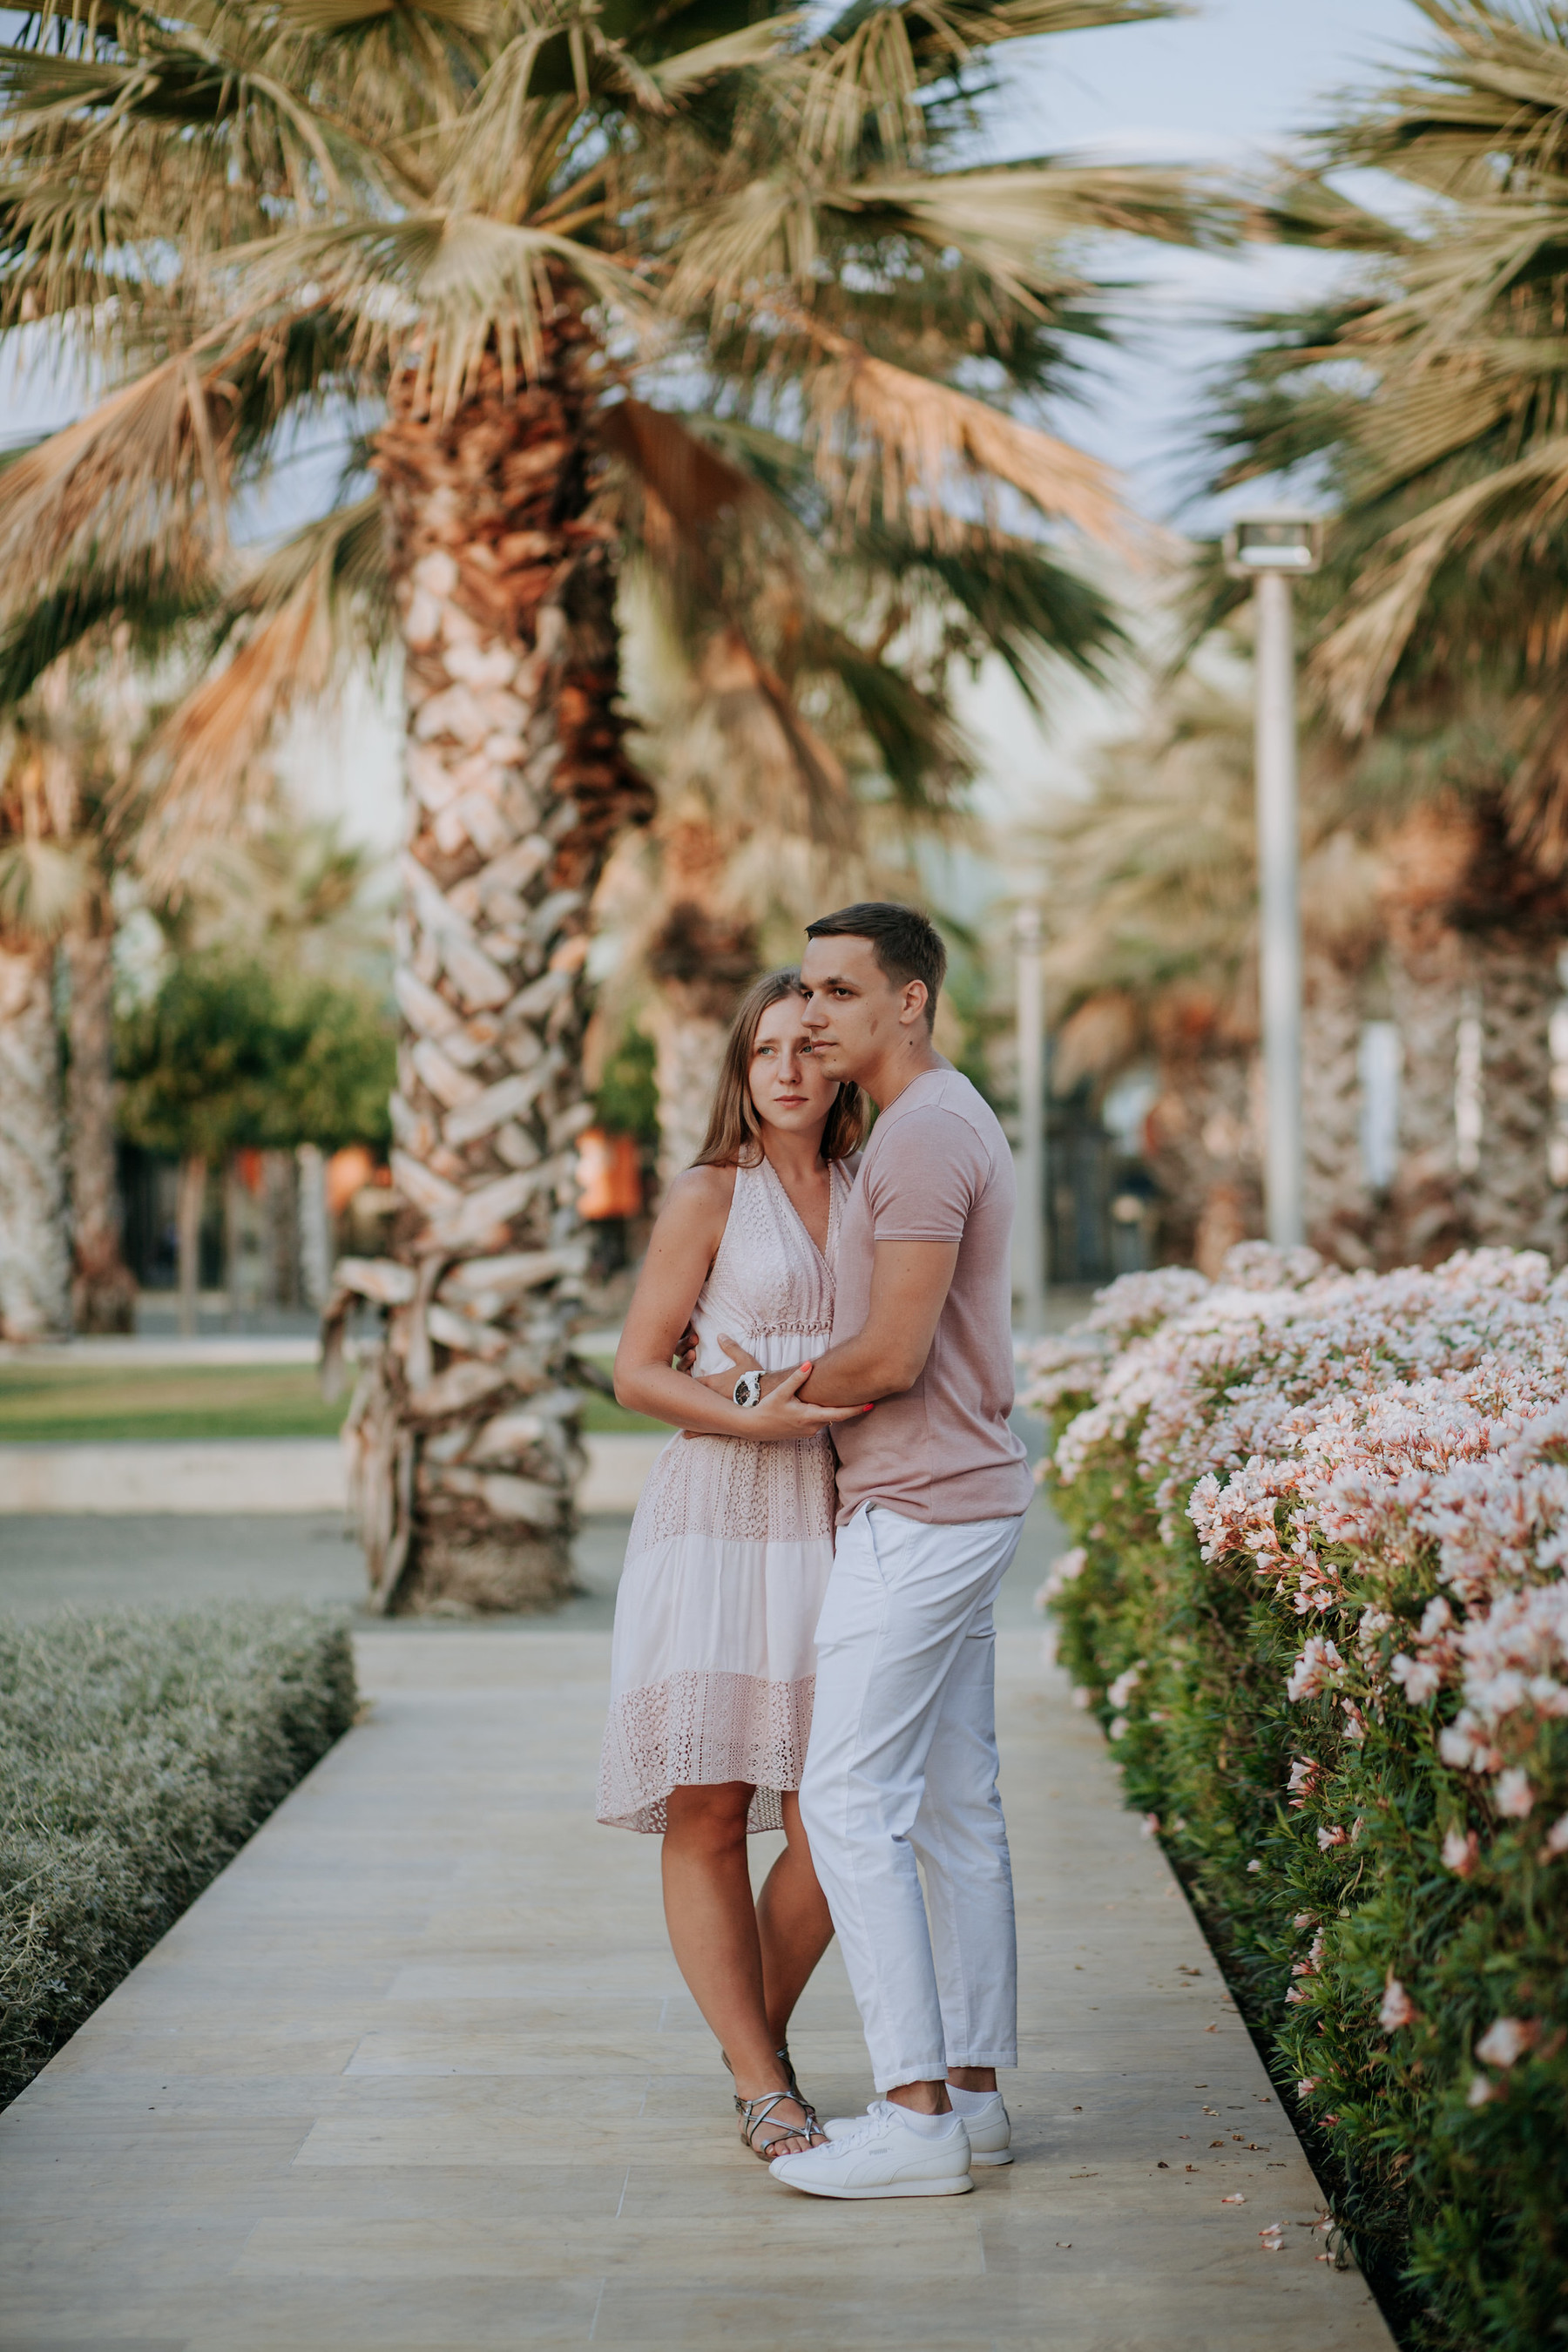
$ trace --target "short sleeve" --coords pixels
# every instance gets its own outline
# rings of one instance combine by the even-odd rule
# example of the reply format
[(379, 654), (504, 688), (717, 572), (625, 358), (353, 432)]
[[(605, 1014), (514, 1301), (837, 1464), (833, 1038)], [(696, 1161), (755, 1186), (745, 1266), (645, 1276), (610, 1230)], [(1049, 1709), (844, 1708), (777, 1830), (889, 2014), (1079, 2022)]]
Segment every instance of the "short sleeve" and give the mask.
[(970, 1215), (990, 1172), (989, 1158), (978, 1135), (967, 1121), (937, 1107), (914, 1109), (888, 1132), (882, 1150), (874, 1154), (874, 1163), (862, 1177), (875, 1241), (907, 1240), (961, 1242)]

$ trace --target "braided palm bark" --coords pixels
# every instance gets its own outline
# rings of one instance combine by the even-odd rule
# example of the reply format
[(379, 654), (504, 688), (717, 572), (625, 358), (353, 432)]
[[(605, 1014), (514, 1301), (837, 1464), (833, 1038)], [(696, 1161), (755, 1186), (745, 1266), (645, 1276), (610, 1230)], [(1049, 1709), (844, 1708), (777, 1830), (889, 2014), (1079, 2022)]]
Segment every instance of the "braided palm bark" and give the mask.
[(574, 1487), (584, 1463), (565, 1339), (585, 1260), (575, 1213), (575, 1139), (592, 1117), (582, 1082), (590, 898), (616, 834), (652, 814), (652, 793), (623, 754), (609, 533), (593, 519), (594, 466), (585, 421), (593, 391), (594, 341), (573, 310), (561, 308), (550, 322), (546, 364), (530, 385), (509, 384), (492, 353), (450, 415), (428, 414), (415, 374), (399, 378), (374, 458), (389, 509), (395, 587), (405, 655), (408, 810), (395, 987), (404, 1025), (392, 1111), (397, 1213), (386, 1258), (339, 1263), (327, 1325), (336, 1333), (356, 1296), (384, 1308), (384, 1338), (363, 1361), (346, 1430), (352, 1498), (375, 1606), (462, 1612), (544, 1606), (569, 1590)]

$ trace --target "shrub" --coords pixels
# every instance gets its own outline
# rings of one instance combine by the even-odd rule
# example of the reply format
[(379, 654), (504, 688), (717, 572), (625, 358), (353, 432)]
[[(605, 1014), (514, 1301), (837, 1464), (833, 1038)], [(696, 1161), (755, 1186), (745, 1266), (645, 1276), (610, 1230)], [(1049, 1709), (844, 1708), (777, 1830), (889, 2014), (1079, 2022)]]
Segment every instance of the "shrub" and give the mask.
[(1182, 1270), (1116, 1283), (1079, 1335), (1037, 1350), (1027, 1400), (1054, 1419), (1052, 1487), (1077, 1541), (1047, 1587), (1066, 1663), (1110, 1737), (1127, 1790), (1184, 1876), (1248, 2019), (1296, 2108), (1349, 2242), (1423, 2345), (1531, 2348), (1568, 2337), (1568, 1282), (1534, 1254), (1477, 1251), (1432, 1272), (1345, 1276), (1256, 1244), (1233, 1253), (1220, 1285)]
[(250, 1609), (220, 1612), (61, 1616), (34, 1624), (0, 1625), (0, 2103), (14, 2096), (153, 1944), (352, 1720), (355, 1701), (352, 1653), (345, 1626), (301, 1609)]

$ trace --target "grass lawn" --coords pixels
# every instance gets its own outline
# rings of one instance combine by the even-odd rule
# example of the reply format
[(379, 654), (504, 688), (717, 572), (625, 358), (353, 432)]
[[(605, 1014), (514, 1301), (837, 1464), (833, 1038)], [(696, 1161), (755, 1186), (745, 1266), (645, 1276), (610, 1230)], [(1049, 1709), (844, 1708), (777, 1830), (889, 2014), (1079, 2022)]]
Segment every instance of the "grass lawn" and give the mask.
[[(141, 1441), (335, 1435), (346, 1411), (347, 1396), (330, 1405), (321, 1399), (316, 1372), (310, 1366), (158, 1367), (0, 1363), (0, 1443)], [(584, 1402), (584, 1427), (596, 1433), (662, 1430), (664, 1425), (625, 1412), (610, 1400), (591, 1394)]]

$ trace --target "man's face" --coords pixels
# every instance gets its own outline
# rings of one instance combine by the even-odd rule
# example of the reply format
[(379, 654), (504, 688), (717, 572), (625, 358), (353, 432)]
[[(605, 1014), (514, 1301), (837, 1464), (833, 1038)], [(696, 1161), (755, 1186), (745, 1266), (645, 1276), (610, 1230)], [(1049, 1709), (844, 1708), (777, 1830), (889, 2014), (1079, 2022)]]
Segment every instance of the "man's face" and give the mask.
[(923, 1030), (924, 989), (917, 982), (896, 986), (881, 970), (870, 940), (855, 937), (809, 939), (802, 962), (802, 991), (806, 1000), (800, 1024), (813, 1039), (813, 1058), (826, 1075), (837, 1080), (861, 1080), (901, 1038)]

